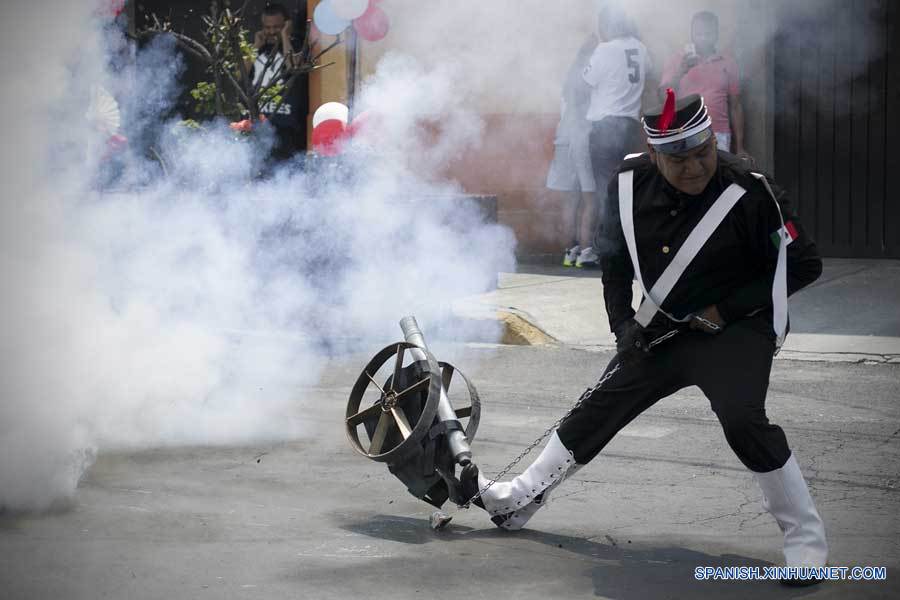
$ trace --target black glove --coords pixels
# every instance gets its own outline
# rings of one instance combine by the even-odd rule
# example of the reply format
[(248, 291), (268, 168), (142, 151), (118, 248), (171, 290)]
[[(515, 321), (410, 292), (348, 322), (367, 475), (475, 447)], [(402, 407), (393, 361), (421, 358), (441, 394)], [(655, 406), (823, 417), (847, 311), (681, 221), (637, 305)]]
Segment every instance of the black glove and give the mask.
[(633, 319), (629, 319), (618, 327), (615, 331), (617, 352), (619, 353), (622, 362), (633, 362), (647, 356), (650, 352), (650, 348), (645, 329)]

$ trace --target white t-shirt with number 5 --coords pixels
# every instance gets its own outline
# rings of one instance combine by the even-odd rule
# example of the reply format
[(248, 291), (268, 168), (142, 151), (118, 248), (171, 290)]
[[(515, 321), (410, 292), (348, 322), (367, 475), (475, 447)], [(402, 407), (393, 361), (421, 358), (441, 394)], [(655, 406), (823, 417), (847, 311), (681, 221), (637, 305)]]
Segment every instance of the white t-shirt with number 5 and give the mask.
[(649, 67), (649, 62), (646, 47), (635, 37), (622, 37), (598, 44), (583, 74), (583, 78), (592, 87), (590, 104), (585, 118), (591, 121), (597, 121), (610, 116), (628, 117), (638, 119), (639, 117), (646, 73)]

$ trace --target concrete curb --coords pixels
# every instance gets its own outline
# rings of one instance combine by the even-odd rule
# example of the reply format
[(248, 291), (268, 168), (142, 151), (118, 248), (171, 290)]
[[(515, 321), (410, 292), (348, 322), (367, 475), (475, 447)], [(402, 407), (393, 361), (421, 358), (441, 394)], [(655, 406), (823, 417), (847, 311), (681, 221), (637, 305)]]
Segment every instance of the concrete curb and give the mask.
[(510, 345), (559, 345), (559, 341), (542, 329), (526, 314), (511, 308), (497, 309), (496, 313), (497, 317), (503, 324), (503, 335), (500, 343)]
[[(551, 344), (567, 346), (576, 349), (591, 352), (614, 352), (616, 348), (614, 344), (599, 344), (593, 345), (571, 344), (558, 340), (541, 328), (528, 313), (511, 308), (497, 309), (497, 316), (504, 324), (504, 334), (500, 343), (514, 345), (544, 345)], [(818, 351), (791, 347), (791, 335), (789, 335), (785, 346), (777, 356), (775, 360), (786, 360), (820, 362), (837, 362), (867, 364), (900, 364), (900, 352), (894, 353), (857, 352), (849, 351)], [(797, 346), (817, 345), (810, 342), (812, 338), (826, 338), (831, 336), (812, 334), (798, 334), (806, 343)]]
[[(900, 261), (878, 261), (847, 259), (826, 259), (823, 275), (818, 281), (791, 298), (791, 332), (777, 358), (783, 360), (880, 364), (900, 364)], [(592, 351), (613, 351), (616, 342), (607, 325), (601, 278), (597, 274), (555, 266), (525, 264), (516, 273), (499, 273), (497, 289), (467, 298), (454, 307), (456, 315), (468, 319), (498, 320), (502, 322), (502, 343), (535, 345), (552, 344)], [(640, 298), (641, 291), (635, 282), (632, 292), (633, 298)]]

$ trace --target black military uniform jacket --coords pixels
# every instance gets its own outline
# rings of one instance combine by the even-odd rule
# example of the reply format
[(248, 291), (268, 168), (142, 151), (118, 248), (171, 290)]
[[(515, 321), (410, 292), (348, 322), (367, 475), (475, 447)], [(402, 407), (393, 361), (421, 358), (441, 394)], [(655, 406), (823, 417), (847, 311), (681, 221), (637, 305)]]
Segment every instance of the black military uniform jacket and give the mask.
[[(717, 171), (702, 195), (691, 196), (678, 191), (668, 183), (646, 154), (624, 161), (618, 172), (634, 170), (634, 224), (637, 252), (644, 284), (650, 290), (693, 229), (723, 191), (733, 182), (748, 190), (727, 215), (686, 269), (662, 305), (663, 310), (679, 318), (715, 304), (727, 324), (755, 313), (765, 317), (761, 322), (772, 336), (772, 286), (778, 255), (777, 236), (781, 224), (775, 204), (763, 185), (745, 169), (734, 155), (719, 150)], [(615, 331), (636, 313), (631, 307), (634, 271), (619, 221), (618, 173), (610, 181), (608, 201), (599, 240), (605, 303), (611, 329)], [(822, 263), (814, 243), (806, 234), (789, 205), (784, 191), (767, 178), (778, 201), (784, 221), (797, 236), (787, 247), (787, 279), (788, 295), (816, 280), (821, 273)], [(675, 326), (664, 314), (658, 312), (647, 329), (670, 330)]]

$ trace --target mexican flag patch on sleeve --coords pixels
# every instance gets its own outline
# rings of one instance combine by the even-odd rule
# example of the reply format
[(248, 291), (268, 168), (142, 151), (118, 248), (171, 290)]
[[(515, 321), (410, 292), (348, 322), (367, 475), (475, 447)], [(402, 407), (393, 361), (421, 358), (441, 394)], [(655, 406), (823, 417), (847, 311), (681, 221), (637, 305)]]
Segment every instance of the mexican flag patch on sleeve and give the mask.
[(784, 239), (787, 246), (799, 236), (795, 226), (792, 221), (787, 221), (782, 228), (772, 233), (770, 237), (776, 248), (780, 247), (779, 238)]

